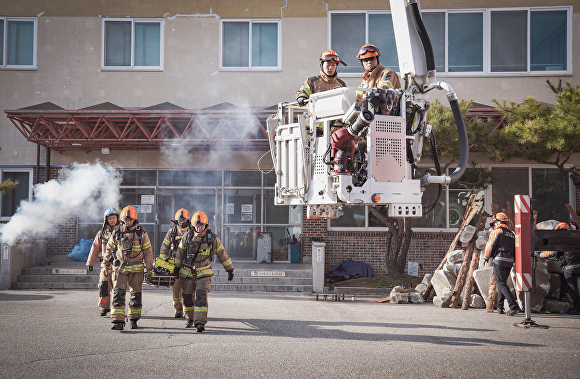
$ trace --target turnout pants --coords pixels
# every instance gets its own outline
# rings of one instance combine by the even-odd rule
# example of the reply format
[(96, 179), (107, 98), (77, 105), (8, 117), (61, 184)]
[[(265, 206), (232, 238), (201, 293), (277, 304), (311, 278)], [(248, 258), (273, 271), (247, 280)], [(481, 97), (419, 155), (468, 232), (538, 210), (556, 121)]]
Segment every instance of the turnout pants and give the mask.
[(136, 320), (140, 319), (142, 306), (142, 285), (144, 277), (144, 272), (142, 271), (124, 272), (120, 270), (113, 270), (113, 298), (111, 314), (111, 318), (112, 322), (118, 321), (125, 322), (125, 299), (127, 284), (129, 287), (130, 292), (129, 311), (129, 319)]
[(112, 286), (112, 265), (102, 265), (99, 276), (99, 282), (98, 286), (99, 292), (99, 307), (102, 309), (110, 310), (110, 305)]
[(507, 280), (509, 276), (511, 271), (511, 267), (501, 266), (494, 263), (493, 268), (494, 276), (496, 280), (498, 289), (498, 296), (497, 309), (504, 309), (504, 300), (507, 299), (510, 309), (514, 310), (519, 308), (519, 307), (507, 284)]
[(183, 291), (182, 286), (182, 279), (175, 279), (173, 286), (172, 284), (173, 300), (173, 304), (175, 311), (176, 315), (178, 313), (183, 313), (182, 295)]
[(207, 323), (208, 301), (208, 293), (211, 287), (211, 276), (198, 278), (184, 278), (182, 280), (184, 311), (188, 320), (193, 320), (194, 325), (201, 324), (205, 325)]

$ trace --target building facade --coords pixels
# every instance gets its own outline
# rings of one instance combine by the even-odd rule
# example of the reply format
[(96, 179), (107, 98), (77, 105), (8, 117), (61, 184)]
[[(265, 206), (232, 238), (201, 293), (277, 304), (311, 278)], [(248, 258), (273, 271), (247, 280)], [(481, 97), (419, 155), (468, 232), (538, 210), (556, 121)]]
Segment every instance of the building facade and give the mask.
[[(8, 222), (17, 211), (20, 200), (33, 200), (33, 184), (57, 177), (59, 170), (75, 162), (108, 164), (118, 169), (121, 197), (118, 206), (138, 205), (141, 223), (152, 236), (157, 249), (176, 209), (202, 210), (210, 216), (211, 227), (232, 250), (233, 259), (256, 260), (258, 233), (271, 232), (274, 261), (292, 261), (288, 240), (302, 241), (302, 260), (309, 261), (311, 236), (327, 242), (327, 268), (347, 259), (367, 261), (376, 273), (384, 273), (385, 228), (363, 206), (354, 208), (356, 224), (342, 225), (336, 221), (306, 220), (304, 209), (273, 206), (274, 177), (264, 129), (267, 113), (275, 113), (277, 102), (292, 101), (303, 80), (318, 73), (318, 56), (325, 50), (332, 47), (349, 66), (339, 68), (339, 76), (351, 87), (358, 87), (362, 68), (355, 57), (359, 48), (368, 41), (380, 47), (382, 64), (399, 71), (388, 1), (368, 1), (363, 4), (348, 1), (175, 1), (74, 3), (56, 0), (49, 2), (29, 0), (14, 2), (0, 1), (0, 107), (7, 117), (0, 117), (0, 177), (18, 179), (19, 188), (1, 196), (1, 222)], [(520, 101), (529, 95), (550, 105), (556, 98), (545, 81), (580, 83), (579, 66), (579, 1), (512, 1), (508, 6), (500, 1), (481, 2), (469, 1), (422, 0), (422, 12), (434, 49), (438, 78), (451, 84), (459, 97), (488, 107), (492, 99)], [(564, 203), (577, 207), (578, 194), (567, 176), (554, 168), (519, 161), (497, 164), (473, 152), (469, 159), (496, 171), (498, 182), (484, 190), (486, 211), (491, 212), (491, 204), (504, 204), (516, 194), (531, 194), (540, 219), (568, 220)], [(471, 190), (453, 183), (434, 212), (413, 222), (414, 233), (408, 260), (420, 263), (420, 273), (430, 272), (440, 261), (456, 231)], [(49, 237), (48, 254), (67, 254), (80, 237), (92, 238), (103, 216), (96, 214), (62, 220), (58, 237)], [(429, 168), (433, 164), (425, 160), (420, 167)], [(433, 94), (443, 102), (445, 94)], [(578, 157), (568, 164), (580, 165)], [(425, 201), (434, 195), (429, 188)]]

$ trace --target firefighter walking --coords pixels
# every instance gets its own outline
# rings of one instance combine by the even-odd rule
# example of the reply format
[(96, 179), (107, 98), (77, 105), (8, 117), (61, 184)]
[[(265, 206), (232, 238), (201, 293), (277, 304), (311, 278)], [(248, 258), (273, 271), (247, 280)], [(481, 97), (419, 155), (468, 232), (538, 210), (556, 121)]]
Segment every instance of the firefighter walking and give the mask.
[(142, 285), (146, 268), (148, 276), (153, 266), (153, 254), (148, 234), (138, 224), (138, 215), (134, 207), (128, 206), (121, 211), (121, 224), (108, 241), (104, 260), (113, 259), (112, 279), (113, 283), (113, 298), (111, 316), (114, 330), (123, 330), (125, 325), (125, 299), (127, 284), (130, 290), (129, 313), (130, 327), (133, 329), (137, 328), (137, 321), (141, 318), (142, 300)]
[(234, 278), (234, 268), (232, 262), (218, 236), (208, 228), (209, 223), (207, 215), (199, 210), (191, 218), (192, 229), (183, 236), (176, 253), (175, 264), (177, 274), (182, 280), (184, 310), (187, 318), (186, 328), (196, 327), (197, 332), (203, 332), (207, 323), (208, 301), (208, 293), (211, 287), (211, 278), (213, 274), (211, 263), (212, 256), (216, 255), (228, 274), (228, 282)]
[(494, 227), (487, 242), (485, 249), (484, 261), (487, 263), (493, 257), (493, 270), (498, 289), (498, 299), (496, 307), (498, 314), (504, 314), (504, 300), (507, 300), (510, 308), (506, 313), (509, 317), (521, 312), (521, 311), (507, 284), (507, 280), (515, 261), (515, 233), (508, 229), (507, 224), (509, 220), (505, 213), (500, 212), (493, 217)]
[(105, 316), (110, 310), (110, 301), (112, 286), (111, 272), (112, 273), (111, 263), (103, 259), (107, 243), (112, 234), (119, 224), (119, 213), (117, 209), (111, 207), (104, 212), (103, 221), (103, 225), (100, 231), (96, 234), (86, 263), (88, 270), (92, 272), (97, 258), (100, 258), (101, 264), (98, 287), (99, 291), (99, 300), (100, 316)]
[[(161, 246), (159, 258), (168, 262), (175, 261), (175, 255), (182, 237), (191, 230), (190, 215), (186, 209), (180, 208), (175, 214), (174, 220), (170, 220), (175, 224), (172, 228), (168, 230)], [(173, 304), (175, 312), (174, 317), (177, 318), (182, 318), (184, 315), (182, 300), (182, 281), (180, 278), (176, 278), (172, 286), (173, 298)]]

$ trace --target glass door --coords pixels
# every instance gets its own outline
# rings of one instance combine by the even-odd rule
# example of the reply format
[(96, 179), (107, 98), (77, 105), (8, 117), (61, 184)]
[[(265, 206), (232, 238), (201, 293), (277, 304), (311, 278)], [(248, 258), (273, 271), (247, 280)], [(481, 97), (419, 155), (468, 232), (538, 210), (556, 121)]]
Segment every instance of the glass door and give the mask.
[(158, 236), (159, 246), (153, 249), (157, 255), (166, 233), (173, 225), (172, 221), (178, 209), (184, 208), (193, 216), (195, 212), (200, 211), (204, 212), (208, 216), (209, 224), (209, 229), (221, 238), (221, 221), (219, 217), (220, 212), (217, 200), (218, 198), (219, 189), (215, 188), (209, 189), (179, 189), (157, 188), (157, 210)]

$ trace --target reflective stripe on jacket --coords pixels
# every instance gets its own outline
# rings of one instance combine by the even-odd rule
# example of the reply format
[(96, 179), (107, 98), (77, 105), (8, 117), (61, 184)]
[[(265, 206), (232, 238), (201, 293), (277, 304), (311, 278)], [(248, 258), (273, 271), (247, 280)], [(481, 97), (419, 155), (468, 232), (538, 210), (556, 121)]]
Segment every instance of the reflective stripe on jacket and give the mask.
[(321, 70), (319, 75), (311, 77), (307, 79), (296, 93), (296, 100), (300, 97), (304, 97), (309, 98), (312, 93), (316, 93), (325, 91), (341, 87), (346, 87), (346, 84), (343, 80), (339, 79), (337, 74), (331, 77), (327, 75)]
[[(232, 262), (218, 236), (211, 232), (212, 247), (209, 246), (207, 235), (207, 229), (200, 233), (195, 232), (193, 229), (185, 234), (182, 239), (176, 252), (176, 266), (181, 266), (184, 261), (195, 266), (197, 279), (213, 275), (213, 271), (211, 267), (211, 259), (213, 255), (217, 256), (220, 262), (226, 271), (234, 269)], [(180, 273), (184, 276), (192, 278), (193, 274), (190, 269), (182, 266)], [(199, 244), (199, 249), (194, 261), (190, 261), (196, 251), (190, 251), (190, 247), (195, 246), (195, 242)]]

